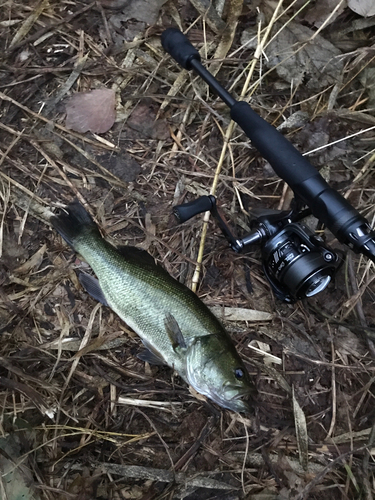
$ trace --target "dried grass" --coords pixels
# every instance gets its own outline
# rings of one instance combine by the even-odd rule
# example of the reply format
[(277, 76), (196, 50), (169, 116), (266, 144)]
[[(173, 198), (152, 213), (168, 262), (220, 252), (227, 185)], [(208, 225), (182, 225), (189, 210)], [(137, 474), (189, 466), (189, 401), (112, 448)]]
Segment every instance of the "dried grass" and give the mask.
[[(181, 2), (185, 18), (171, 1), (164, 6), (156, 26), (139, 28), (133, 20), (124, 22), (121, 29), (140, 30), (134, 38), (121, 45), (109, 19), (117, 13), (101, 6), (99, 2), (4, 2), (0, 12), (1, 39), (0, 94), (2, 122), (0, 126), (0, 433), (17, 441), (11, 452), (16, 466), (27, 465), (40, 498), (52, 499), (131, 498), (286, 498), (374, 498), (374, 312), (373, 267), (366, 259), (347, 253), (334, 285), (314, 299), (291, 306), (275, 302), (262, 272), (259, 253), (232, 255), (213, 223), (205, 219), (205, 241), (201, 245), (200, 277), (193, 278), (203, 229), (200, 218), (178, 227), (171, 216), (172, 205), (215, 191), (228, 219), (239, 233), (248, 230), (248, 207), (276, 208), (290, 197), (279, 179), (275, 178), (241, 133), (230, 124), (228, 109), (209, 94), (205, 85), (193, 75), (179, 69), (161, 49), (158, 35), (172, 23), (189, 30), (189, 36), (206, 58), (219, 57), (211, 68), (235, 95), (250, 98), (253, 106), (266, 120), (278, 126), (297, 109), (307, 113), (311, 123), (285, 133), (301, 150), (308, 151), (321, 132), (328, 136), (325, 145), (311, 159), (317, 167), (328, 166), (327, 178), (373, 223), (375, 194), (372, 168), (374, 161), (374, 107), (367, 106), (368, 92), (357, 77), (373, 62), (373, 24), (361, 28), (347, 9), (325, 30), (329, 15), (318, 30), (345, 52), (340, 82), (316, 91), (302, 84), (289, 88), (273, 70), (265, 68), (268, 36), (277, 37), (275, 8), (266, 2), (257, 10), (234, 1), (229, 12), (217, 13), (209, 2), (193, 0), (199, 14), (187, 3)], [(53, 210), (76, 197), (87, 204), (109, 238), (146, 248), (173, 276), (188, 284), (196, 281), (199, 294), (209, 306), (259, 310), (271, 314), (272, 321), (228, 323), (238, 348), (258, 384), (260, 407), (253, 418), (218, 410), (197, 400), (169, 369), (146, 366), (135, 357), (140, 341), (111, 311), (95, 304), (80, 287), (74, 270), (86, 268), (47, 225)], [(65, 128), (62, 99), (74, 92), (98, 87), (113, 88), (117, 94), (117, 124), (104, 136), (76, 133)], [(288, 17), (301, 24), (302, 15), (291, 2), (286, 8), (280, 1), (277, 22), (286, 30)], [(255, 43), (241, 42), (243, 31), (254, 25)], [(300, 466), (298, 435), (303, 435), (304, 450)], [(139, 164), (141, 172), (132, 176), (130, 158)], [(347, 252), (327, 233), (327, 238), (340, 252)], [(292, 48), (295, 56), (303, 46)], [(298, 416), (297, 434), (293, 423)]]

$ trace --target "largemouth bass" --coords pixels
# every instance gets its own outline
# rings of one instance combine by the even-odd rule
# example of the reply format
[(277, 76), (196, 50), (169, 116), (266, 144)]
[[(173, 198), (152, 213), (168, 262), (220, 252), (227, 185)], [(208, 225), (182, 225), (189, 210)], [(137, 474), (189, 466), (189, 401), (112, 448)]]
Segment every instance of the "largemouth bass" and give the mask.
[(102, 237), (96, 224), (82, 205), (75, 201), (51, 219), (51, 223), (66, 241), (91, 267), (98, 279), (83, 272), (79, 278), (85, 289), (95, 298), (111, 308), (128, 325), (139, 335), (148, 350), (144, 360), (166, 364), (172, 368), (199, 393), (206, 396), (224, 408), (240, 412), (249, 410), (255, 390), (248, 373), (228, 334), (220, 322), (191, 290), (173, 278), (145, 251), (131, 246), (116, 248)]

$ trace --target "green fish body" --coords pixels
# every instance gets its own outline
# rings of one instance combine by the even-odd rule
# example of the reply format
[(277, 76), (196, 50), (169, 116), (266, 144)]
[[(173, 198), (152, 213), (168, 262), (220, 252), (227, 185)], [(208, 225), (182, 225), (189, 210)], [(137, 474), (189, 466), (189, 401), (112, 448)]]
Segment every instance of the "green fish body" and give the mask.
[(80, 254), (91, 267), (98, 278), (98, 282), (90, 276), (84, 274), (80, 276), (81, 283), (96, 298), (108, 306), (129, 326), (139, 335), (150, 353), (148, 360), (167, 364), (172, 368), (199, 393), (208, 397), (223, 407), (236, 411), (247, 411), (255, 390), (246, 369), (237, 352), (228, 334), (220, 322), (192, 291), (169, 275), (161, 266), (157, 265), (148, 253), (134, 247), (116, 248), (103, 238), (91, 217), (81, 204), (74, 202), (51, 219), (53, 226), (76, 252)]

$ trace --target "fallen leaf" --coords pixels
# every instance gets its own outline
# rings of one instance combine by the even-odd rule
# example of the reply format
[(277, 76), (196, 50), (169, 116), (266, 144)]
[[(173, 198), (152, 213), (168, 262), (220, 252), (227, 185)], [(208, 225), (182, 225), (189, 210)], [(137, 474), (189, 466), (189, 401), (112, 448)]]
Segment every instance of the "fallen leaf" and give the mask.
[(242, 308), (214, 306), (210, 308), (213, 313), (218, 317), (224, 320), (231, 321), (269, 321), (273, 319), (272, 314), (264, 311), (255, 310)]
[(33, 269), (37, 270), (40, 266), (43, 260), (44, 254), (46, 251), (47, 247), (45, 243), (34, 255), (23, 264), (14, 270), (15, 273), (20, 274), (26, 274)]
[(375, 67), (366, 67), (361, 73), (359, 77), (360, 81), (368, 95), (367, 107), (369, 108), (375, 106)]
[(360, 15), (364, 17), (367, 17), (375, 15), (375, 1), (373, 0), (348, 0), (348, 6), (351, 10)]
[(285, 132), (285, 131), (288, 132), (295, 129), (302, 127), (309, 121), (309, 114), (303, 111), (297, 111), (291, 115), (281, 124), (277, 127), (277, 130)]
[(141, 171), (141, 166), (130, 154), (125, 151), (121, 151), (120, 153), (108, 153), (99, 156), (99, 160), (103, 167), (104, 167), (121, 180), (125, 182), (134, 182)]
[(292, 386), (292, 391), (293, 409), (294, 417), (296, 432), (297, 444), (299, 452), (299, 459), (302, 466), (307, 471), (308, 463), (308, 437), (306, 419), (305, 415), (295, 396), (294, 386)]
[(268, 364), (262, 363), (253, 358), (252, 357), (251, 364), (257, 368), (261, 371), (266, 373), (270, 378), (276, 381), (278, 385), (290, 395), (292, 393), (292, 389), (280, 371), (275, 369), (275, 368)]
[(20, 261), (24, 261), (29, 258), (28, 250), (23, 246), (18, 244), (16, 235), (13, 231), (12, 233), (3, 235), (2, 248), (2, 253), (0, 253), (1, 260), (1, 264), (5, 266), (8, 271), (12, 271), (16, 267)]
[(326, 21), (335, 9), (341, 2), (341, 6), (336, 10), (335, 14), (330, 17), (329, 22), (325, 25), (327, 26), (336, 20), (336, 19), (344, 10), (346, 6), (346, 2), (342, 2), (342, 0), (317, 0), (308, 10), (305, 16), (305, 21), (314, 26), (320, 28)]
[(145, 217), (145, 221), (146, 239), (138, 246), (142, 249), (147, 251), (152, 243), (156, 234), (156, 225), (152, 222), (151, 215), (150, 213), (146, 213)]
[(335, 349), (339, 354), (341, 358), (345, 364), (349, 364), (349, 356), (359, 359), (364, 356), (365, 347), (363, 343), (359, 337), (349, 329), (343, 326), (339, 326), (335, 335), (333, 339), (334, 343)]
[(82, 133), (89, 131), (99, 134), (107, 132), (113, 125), (116, 117), (115, 103), (115, 92), (110, 89), (96, 89), (89, 92), (75, 94), (66, 102), (66, 111), (67, 115), (65, 124), (67, 128)]
[[(56, 350), (60, 349), (63, 351), (67, 351), (78, 352), (80, 348), (81, 340), (71, 337), (59, 339), (40, 345), (40, 349), (51, 350)], [(94, 345), (95, 350), (104, 350), (115, 349), (120, 347), (127, 343), (127, 338), (114, 338), (114, 336), (110, 336), (102, 343), (99, 342), (94, 344), (95, 340), (87, 347), (91, 347)], [(82, 352), (80, 355), (82, 356)]]
[(12, 500), (36, 500), (40, 499), (39, 494), (34, 490), (33, 483), (33, 477), (26, 458), (27, 455), (22, 456), (18, 442), (18, 438), (8, 435), (0, 439), (0, 463), (2, 492), (5, 495), (0, 498)]
[(128, 0), (100, 0), (101, 5), (106, 8), (115, 9), (121, 9), (124, 19), (124, 20), (135, 19), (151, 25), (156, 23), (160, 9), (167, 0), (154, 0), (151, 2), (148, 0), (133, 0), (129, 2)]
[(162, 119), (156, 119), (156, 113), (152, 107), (145, 103), (138, 105), (132, 113), (128, 120), (127, 125), (131, 128), (152, 139), (165, 140), (170, 137), (169, 129), (166, 121)]
[(263, 360), (266, 365), (270, 365), (274, 364), (281, 365), (283, 362), (281, 358), (272, 354), (270, 345), (260, 341), (254, 340), (248, 344), (248, 347), (255, 351), (257, 353), (263, 356)]
[[(264, 63), (270, 68), (274, 68), (279, 76), (286, 81), (295, 85), (303, 84), (308, 88), (312, 90), (319, 90), (329, 85), (335, 84), (339, 79), (340, 75), (343, 70), (343, 60), (339, 57), (342, 53), (334, 45), (318, 34), (312, 39), (314, 32), (308, 28), (297, 23), (290, 22), (268, 46), (266, 50), (268, 60)], [(277, 25), (275, 29), (279, 29), (281, 25)]]

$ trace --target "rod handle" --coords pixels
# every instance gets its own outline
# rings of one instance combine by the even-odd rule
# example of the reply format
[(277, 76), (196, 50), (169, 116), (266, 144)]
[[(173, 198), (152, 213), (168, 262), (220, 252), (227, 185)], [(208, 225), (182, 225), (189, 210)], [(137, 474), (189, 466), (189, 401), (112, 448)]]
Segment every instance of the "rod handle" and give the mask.
[(201, 60), (200, 55), (197, 49), (193, 46), (185, 35), (179, 30), (175, 28), (169, 28), (163, 32), (161, 36), (161, 42), (164, 50), (172, 56), (184, 69), (188, 70), (192, 69), (191, 64), (191, 60)]

